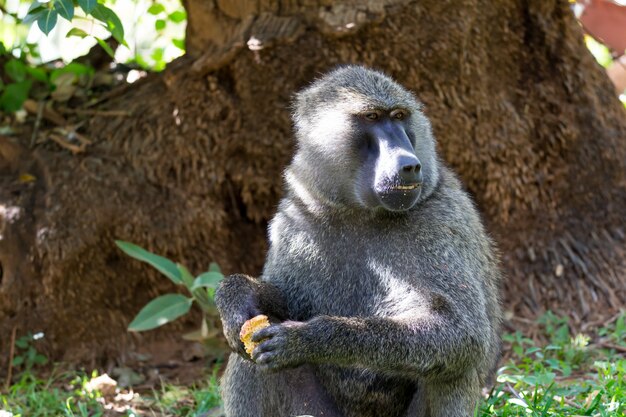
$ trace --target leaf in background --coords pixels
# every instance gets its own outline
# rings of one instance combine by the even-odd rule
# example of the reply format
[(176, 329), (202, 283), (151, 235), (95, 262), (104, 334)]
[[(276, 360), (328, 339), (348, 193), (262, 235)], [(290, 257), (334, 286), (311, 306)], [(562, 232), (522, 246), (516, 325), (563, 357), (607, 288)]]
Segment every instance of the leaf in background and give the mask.
[(58, 13), (62, 17), (70, 21), (71, 21), (74, 16), (74, 5), (72, 0), (54, 0), (54, 8)]
[(27, 98), (32, 84), (31, 80), (26, 80), (21, 82), (6, 85), (5, 89), (0, 97), (0, 108), (7, 112), (14, 112), (20, 109)]
[(177, 23), (183, 22), (186, 18), (186, 14), (184, 11), (180, 10), (172, 13), (168, 16), (171, 21)]
[(118, 240), (114, 241), (118, 247), (128, 255), (134, 258), (149, 264), (168, 277), (173, 282), (176, 284), (182, 284), (182, 278), (179, 270), (175, 263), (168, 259), (152, 253), (138, 246), (131, 243)]
[(217, 272), (222, 273), (222, 272), (218, 264), (214, 262), (211, 262), (209, 266), (209, 272)]
[(66, 37), (76, 36), (82, 38), (89, 36), (90, 35), (83, 30), (79, 28), (72, 28), (66, 35)]
[(48, 83), (48, 77), (47, 73), (44, 69), (37, 67), (26, 66), (26, 71), (32, 78), (36, 80), (44, 83)]
[(37, 20), (41, 15), (47, 11), (47, 8), (43, 7), (43, 5), (42, 4), (38, 2), (34, 2), (28, 12), (26, 16), (22, 19), (22, 23), (25, 24), (29, 24)]
[(215, 288), (221, 282), (224, 277), (221, 273), (217, 272), (205, 272), (197, 277), (194, 282), (192, 288), (194, 290), (202, 287)]
[(86, 14), (90, 14), (93, 10), (97, 4), (97, 0), (78, 0), (78, 3), (81, 8)]
[(153, 329), (172, 321), (188, 312), (192, 304), (193, 300), (180, 294), (168, 294), (156, 298), (147, 304), (138, 314), (128, 327), (128, 331), (143, 331)]
[(111, 47), (106, 43), (103, 39), (95, 37), (95, 38), (98, 43), (105, 51), (110, 57), (114, 59), (115, 58), (115, 54)]
[(4, 64), (4, 69), (7, 75), (12, 79), (17, 82), (23, 81), (26, 76), (26, 65), (21, 61), (17, 59), (12, 59)]
[(162, 4), (158, 3), (154, 3), (149, 7), (147, 11), (151, 14), (153, 15), (157, 15), (163, 12), (165, 12), (165, 8)]
[(121, 22), (119, 18), (114, 11), (107, 7), (102, 4), (98, 4), (92, 9), (91, 15), (98, 20), (106, 24), (108, 29), (111, 33), (114, 38), (121, 44), (127, 45), (124, 39), (124, 30)]
[(86, 75), (94, 75), (94, 69), (86, 65), (76, 62), (72, 62), (63, 67), (59, 68), (52, 71), (50, 75), (50, 82), (55, 83), (56, 81), (62, 74), (71, 73), (77, 76)]
[(172, 41), (173, 45), (180, 49), (184, 51), (185, 49), (185, 43), (184, 39), (172, 39)]
[(47, 9), (41, 14), (37, 20), (37, 24), (40, 29), (44, 34), (48, 35), (55, 26), (57, 22), (58, 14), (56, 10), (52, 9)]
[(180, 273), (183, 282), (189, 289), (193, 285), (194, 281), (193, 277), (187, 268), (181, 264), (177, 264), (178, 269)]
[(166, 21), (162, 19), (157, 19), (155, 22), (155, 28), (157, 31), (162, 30), (164, 29), (166, 25)]

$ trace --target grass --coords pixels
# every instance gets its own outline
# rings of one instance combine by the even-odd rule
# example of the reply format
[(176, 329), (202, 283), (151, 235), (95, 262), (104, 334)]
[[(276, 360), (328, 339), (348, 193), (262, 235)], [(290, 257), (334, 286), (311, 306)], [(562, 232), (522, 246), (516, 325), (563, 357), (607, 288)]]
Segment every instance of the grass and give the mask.
[[(519, 332), (503, 335), (506, 357), (498, 371), (494, 387), (488, 392), (476, 411), (476, 417), (514, 417), (583, 416), (612, 417), (626, 416), (626, 313), (622, 313), (603, 327), (592, 329), (586, 334), (571, 334), (567, 319), (548, 313), (538, 321), (539, 339), (548, 341), (540, 344)], [(194, 386), (183, 386), (164, 384), (158, 389), (141, 393), (125, 390), (105, 395), (97, 390), (89, 390), (89, 383), (96, 375), (79, 372), (55, 374), (41, 379), (35, 376), (37, 366), (24, 371), (8, 391), (0, 393), (0, 417), (42, 417), (53, 416), (84, 417), (139, 416), (162, 417), (194, 417), (219, 415), (216, 410), (220, 403), (216, 369), (206, 381)]]
[(517, 332), (503, 337), (510, 355), (504, 366), (498, 370), (497, 381), (478, 409), (476, 415), (481, 417), (494, 416), (502, 417), (517, 416), (539, 417), (550, 416), (586, 416), (613, 417), (626, 416), (626, 339), (625, 312), (618, 316), (612, 323), (593, 332), (593, 344), (590, 337), (582, 334), (570, 335), (567, 319), (548, 313), (538, 321), (550, 342), (539, 347), (530, 339)]

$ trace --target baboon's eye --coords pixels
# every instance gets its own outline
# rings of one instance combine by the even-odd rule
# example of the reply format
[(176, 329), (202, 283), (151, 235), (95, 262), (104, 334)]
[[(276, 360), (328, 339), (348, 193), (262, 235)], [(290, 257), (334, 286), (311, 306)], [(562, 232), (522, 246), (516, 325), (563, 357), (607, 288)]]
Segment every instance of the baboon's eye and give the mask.
[(367, 120), (371, 121), (375, 121), (379, 119), (380, 116), (378, 112), (372, 111), (364, 114), (364, 116)]
[(407, 117), (407, 113), (405, 110), (399, 109), (395, 109), (397, 110), (393, 110), (390, 115), (392, 119), (397, 120), (403, 120)]

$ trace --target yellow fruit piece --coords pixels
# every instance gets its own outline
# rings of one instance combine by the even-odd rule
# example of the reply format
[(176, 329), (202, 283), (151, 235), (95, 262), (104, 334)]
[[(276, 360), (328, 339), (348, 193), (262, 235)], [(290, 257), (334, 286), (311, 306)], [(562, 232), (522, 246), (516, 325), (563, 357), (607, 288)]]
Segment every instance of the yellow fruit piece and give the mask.
[(245, 349), (247, 353), (251, 356), (253, 351), (259, 343), (256, 343), (251, 340), (253, 334), (257, 331), (264, 328), (269, 326), (270, 324), (267, 316), (263, 315), (258, 315), (249, 320), (245, 322), (241, 329), (240, 334), (240, 339), (244, 344)]

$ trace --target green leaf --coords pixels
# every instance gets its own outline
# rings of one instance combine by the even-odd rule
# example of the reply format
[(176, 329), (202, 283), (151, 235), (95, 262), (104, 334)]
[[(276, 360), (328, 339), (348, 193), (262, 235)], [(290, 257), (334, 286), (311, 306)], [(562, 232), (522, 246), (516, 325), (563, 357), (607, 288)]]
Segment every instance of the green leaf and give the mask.
[(72, 73), (77, 76), (86, 75), (94, 75), (94, 69), (86, 65), (76, 62), (72, 62), (67, 65), (63, 67), (53, 70), (50, 75), (50, 80), (53, 84), (61, 74)]
[(44, 34), (48, 35), (55, 26), (58, 18), (58, 14), (56, 10), (52, 9), (46, 9), (42, 14), (37, 20), (37, 24), (40, 29)]
[(66, 37), (76, 36), (82, 38), (89, 36), (90, 35), (83, 30), (79, 28), (72, 28), (71, 30), (67, 32)]
[(71, 21), (74, 16), (74, 5), (72, 0), (54, 0), (54, 8), (58, 13), (62, 17), (70, 21)]
[(44, 83), (48, 83), (48, 76), (47, 72), (43, 69), (42, 68), (26, 66), (26, 71), (32, 78), (36, 80)]
[(184, 51), (185, 49), (185, 43), (184, 39), (172, 39), (172, 41), (173, 45), (180, 49)]
[(98, 20), (106, 24), (108, 29), (111, 33), (114, 38), (121, 44), (125, 44), (124, 37), (124, 29), (120, 20), (113, 10), (103, 5), (98, 3), (92, 10), (91, 15)]
[(134, 258), (149, 264), (168, 277), (173, 282), (177, 284), (182, 284), (182, 278), (179, 270), (175, 263), (168, 259), (152, 253), (138, 246), (131, 243), (117, 240), (115, 242), (118, 247), (128, 255)]
[(12, 365), (17, 367), (23, 364), (24, 362), (24, 357), (22, 356), (18, 356), (13, 359)]
[(7, 75), (15, 81), (19, 82), (24, 80), (26, 76), (26, 65), (21, 61), (17, 59), (12, 59), (5, 63), (4, 68)]
[(166, 25), (166, 21), (162, 19), (159, 19), (155, 21), (155, 28), (157, 31), (162, 30), (164, 29)]
[(177, 264), (178, 269), (180, 273), (183, 282), (189, 289), (193, 285), (194, 281), (193, 277), (187, 268), (181, 264)]
[(111, 58), (115, 58), (115, 54), (113, 50), (103, 39), (95, 37), (95, 38), (98, 43), (105, 51)]
[(222, 273), (222, 272), (218, 264), (214, 262), (211, 262), (209, 266), (209, 272), (217, 272)]
[(97, 4), (97, 0), (78, 0), (78, 3), (81, 8), (86, 14), (90, 14), (96, 6)]
[(18, 83), (13, 83), (6, 86), (0, 98), (0, 108), (7, 112), (14, 112), (20, 109), (27, 98), (32, 84), (32, 80), (26, 80)]
[(153, 5), (149, 7), (147, 11), (151, 14), (153, 15), (157, 15), (163, 12), (165, 12), (165, 8), (162, 4), (158, 3), (154, 3)]
[(33, 360), (35, 364), (43, 365), (47, 363), (48, 361), (47, 357), (41, 354), (36, 354), (36, 355)]
[[(29, 24), (35, 21), (47, 11), (48, 9), (42, 6), (41, 3), (36, 2), (31, 5), (32, 9), (29, 10), (27, 14), (22, 21), (23, 24)], [(39, 5), (35, 7), (32, 7), (36, 5)]]
[(128, 331), (143, 331), (153, 329), (172, 321), (188, 312), (192, 304), (193, 300), (182, 295), (178, 294), (168, 294), (156, 298), (150, 302), (145, 306), (128, 326)]
[(205, 272), (197, 277), (194, 281), (192, 288), (194, 290), (202, 287), (215, 288), (221, 282), (224, 277), (221, 273), (217, 272)]
[(173, 22), (178, 23), (182, 22), (186, 20), (186, 14), (184, 11), (180, 10), (169, 14), (168, 18)]
[(33, 338), (25, 337), (20, 337), (15, 343), (16, 346), (21, 349), (26, 349), (29, 345), (29, 344), (32, 339)]

